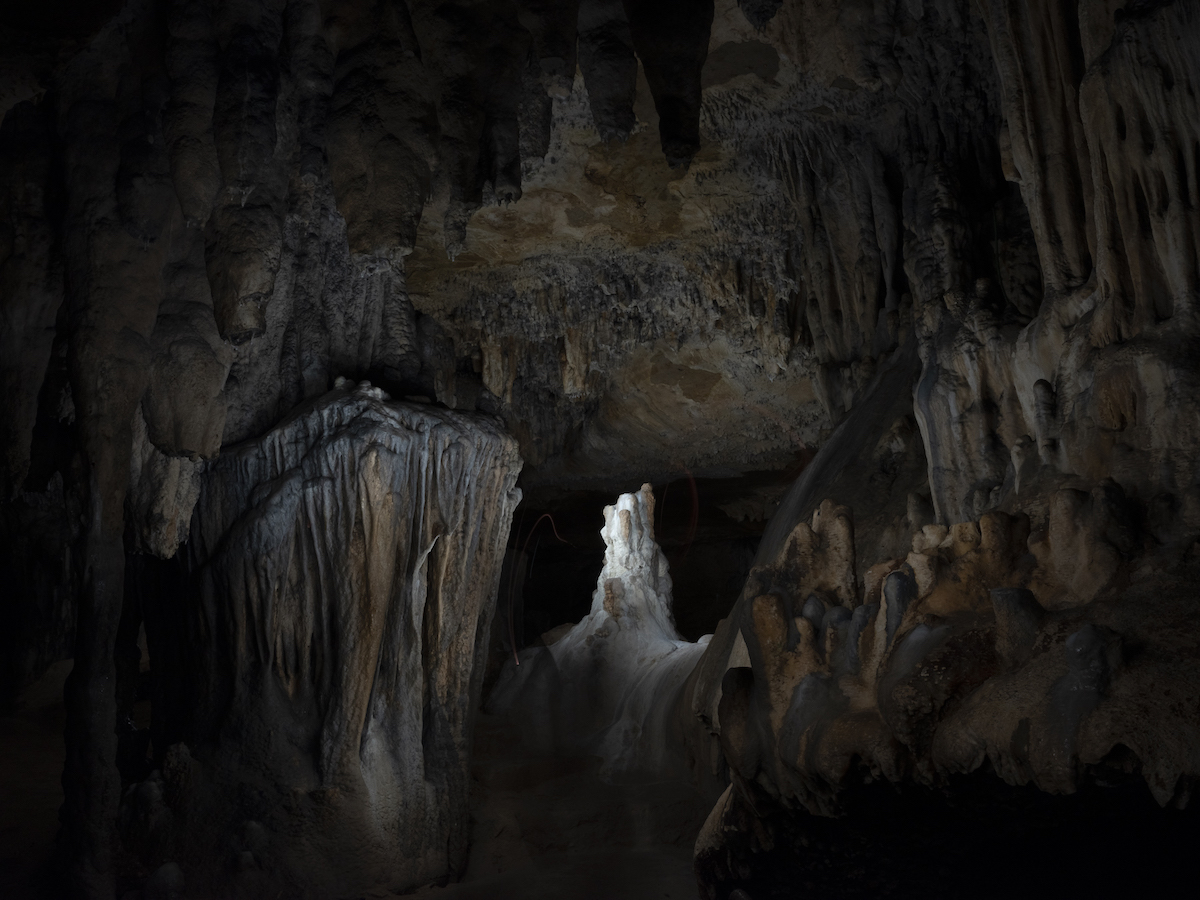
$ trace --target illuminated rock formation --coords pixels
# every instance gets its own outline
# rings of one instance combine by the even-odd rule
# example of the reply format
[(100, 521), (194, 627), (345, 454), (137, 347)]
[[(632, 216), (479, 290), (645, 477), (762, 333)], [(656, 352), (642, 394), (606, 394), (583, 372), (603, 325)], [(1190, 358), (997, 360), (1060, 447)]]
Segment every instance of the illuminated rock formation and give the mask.
[(654, 540), (654, 495), (647, 484), (638, 493), (620, 495), (617, 503), (604, 509), (605, 564), (598, 579), (590, 614), (572, 628), (550, 638), (547, 646), (529, 648), (506, 667), (488, 705), (490, 711), (514, 716), (532, 745), (602, 757), (601, 775), (609, 778), (677, 774), (684, 752), (685, 719), (678, 718), (686, 683), (708, 640), (692, 643), (679, 638), (671, 613), (671, 581), (665, 558)]
[[(714, 882), (731, 879), (726, 841), (739, 830), (745, 797), (832, 816), (874, 780), (954, 792), (957, 778), (985, 771), (1004, 784), (1063, 795), (1109, 783), (1113, 770), (1138, 780), (1161, 806), (1186, 807), (1200, 768), (1200, 646), (1191, 630), (1180, 626), (1194, 610), (1193, 582), (1199, 570), (1194, 540), (1167, 541), (1143, 551), (1131, 516), (1098, 522), (1092, 507), (1103, 500), (1103, 489), (1088, 500), (1056, 494), (1048, 529), (1031, 534), (1028, 517), (995, 512), (950, 527), (931, 525), (914, 534), (909, 556), (875, 564), (853, 596), (838, 597), (850, 527), (848, 510), (823, 502), (810, 524), (799, 521), (784, 552), (754, 570), (741, 601), (718, 631), (699, 667), (692, 707), (718, 737), (735, 786), (714, 811), (697, 844), (698, 865)], [(1065, 538), (1070, 567), (1046, 548)]]
[(513, 441), (485, 418), (390, 402), (376, 387), (336, 390), (301, 410), (262, 438), (228, 450), (205, 475), (187, 548), (186, 571), (168, 596), (152, 598), (145, 610), (150, 651), (174, 662), (156, 669), (156, 690), (173, 701), (154, 724), (154, 741), (168, 747), (160, 772), (128, 793), (123, 810), (126, 837), (152, 869), (168, 860), (180, 864), (192, 889), (342, 894), (374, 885), (413, 886), (464, 868), (468, 842), (468, 755), (503, 548), (520, 491), (513, 487), (521, 464)]

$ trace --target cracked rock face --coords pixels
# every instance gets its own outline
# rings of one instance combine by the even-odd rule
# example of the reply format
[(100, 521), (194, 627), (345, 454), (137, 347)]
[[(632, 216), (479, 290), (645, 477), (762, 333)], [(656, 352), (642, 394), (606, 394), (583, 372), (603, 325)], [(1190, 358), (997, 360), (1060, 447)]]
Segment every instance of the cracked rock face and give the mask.
[[(150, 652), (173, 662), (155, 668), (155, 693), (171, 700), (154, 720), (154, 740), (169, 748), (159, 771), (127, 791), (122, 809), (126, 837), (152, 870), (167, 860), (181, 863), (191, 885), (251, 895), (270, 886), (306, 896), (338, 895), (376, 885), (419, 884), (464, 867), (468, 836), (468, 753), (504, 543), (520, 492), (514, 486), (521, 463), (513, 440), (484, 418), (389, 402), (370, 385), (331, 392), (262, 437), (226, 451), (204, 476), (184, 565), (171, 596), (150, 597), (144, 611)], [(246, 852), (253, 856), (251, 867), (233, 865)]]

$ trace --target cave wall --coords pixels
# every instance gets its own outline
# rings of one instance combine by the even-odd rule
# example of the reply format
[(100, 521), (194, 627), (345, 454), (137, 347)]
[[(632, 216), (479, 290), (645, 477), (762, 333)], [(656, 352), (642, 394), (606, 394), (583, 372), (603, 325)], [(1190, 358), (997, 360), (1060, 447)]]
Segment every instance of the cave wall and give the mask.
[(1194, 484), (1196, 409), (1188, 399), (1192, 377), (1190, 309), (1196, 298), (1195, 126), (1196, 10), (1187, 4), (1135, 4), (1113, 11), (1086, 4), (1056, 4), (1024, 12), (1010, 4), (982, 4), (1001, 81), (1009, 159), (1005, 175), (1021, 187), (1041, 262), (1045, 293), (1039, 315), (1018, 331), (997, 320), (984, 303), (955, 294), (923, 310), (917, 319), (925, 365), (917, 398), (939, 516), (945, 523), (968, 519), (997, 504), (1025, 505), (1047, 489), (1030, 483), (1060, 473), (1092, 484), (1110, 475), (1146, 502), (1161, 494), (1184, 495)]
[[(698, 670), (692, 708), (717, 735), (735, 787), (715, 809), (697, 844), (698, 866), (708, 872), (711, 889), (753, 888), (756, 866), (767, 866), (773, 838), (747, 835), (742, 806), (763, 821), (777, 808), (843, 814), (873, 780), (969, 792), (961, 777), (977, 774), (1056, 796), (1091, 791), (1119, 804), (1112, 786), (1130, 782), (1162, 806), (1187, 806), (1195, 783), (1195, 650), (1190, 628), (1169, 624), (1193, 613), (1195, 408), (1189, 386), (1196, 368), (1189, 314), (1196, 264), (1193, 143), (1196, 102), (1189, 80), (1200, 39), (1195, 8), (1187, 4), (976, 4), (998, 74), (1000, 169), (1014, 188), (997, 187), (991, 217), (969, 210), (953, 176), (924, 181), (936, 194), (904, 208), (906, 230), (929, 208), (935, 222), (906, 240), (904, 253), (920, 367), (912, 402), (928, 462), (931, 521), (910, 514), (911, 543), (883, 554), (856, 541), (857, 512), (887, 504), (831, 504), (845, 488), (802, 477), (772, 522), (740, 601), (716, 634)], [(840, 472), (836, 432), (810, 465), (815, 472)], [(887, 434), (884, 422), (860, 429), (859, 452)], [(844, 427), (872, 404), (877, 386), (860, 398)], [(971, 255), (971, 230), (994, 261)]]

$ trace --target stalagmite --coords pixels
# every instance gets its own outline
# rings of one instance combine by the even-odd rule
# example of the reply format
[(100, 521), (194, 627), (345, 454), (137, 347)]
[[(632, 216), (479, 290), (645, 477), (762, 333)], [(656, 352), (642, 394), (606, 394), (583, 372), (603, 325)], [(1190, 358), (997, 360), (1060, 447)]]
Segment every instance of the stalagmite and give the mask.
[(677, 633), (671, 610), (671, 581), (666, 560), (654, 539), (654, 497), (649, 484), (636, 493), (623, 494), (604, 511), (605, 564), (597, 581), (590, 614), (547, 647), (530, 648), (520, 653), (520, 665), (509, 663), (487, 704), (490, 711), (514, 716), (533, 745), (599, 756), (603, 761), (601, 772), (606, 777), (664, 775), (678, 769), (684, 757), (683, 736), (676, 733), (676, 715), (688, 680), (708, 641), (686, 642)]

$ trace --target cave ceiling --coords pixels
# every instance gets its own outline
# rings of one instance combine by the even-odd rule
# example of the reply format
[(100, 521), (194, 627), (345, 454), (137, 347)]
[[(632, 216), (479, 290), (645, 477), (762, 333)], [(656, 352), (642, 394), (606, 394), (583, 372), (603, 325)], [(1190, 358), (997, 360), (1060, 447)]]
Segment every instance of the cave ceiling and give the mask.
[[(985, 209), (1004, 202), (994, 68), (983, 55), (984, 25), (956, 8), (898, 9), (894, 23), (861, 5), (743, 10), (733, 3), (617, 4), (375, 4), (345, 3), (122, 6), (119, 15), (25, 14), (10, 21), (5, 34), (29, 51), (13, 60), (7, 104), (57, 108), (58, 130), (71, 129), (68, 107), (115, 103), (108, 151), (79, 123), (92, 162), (116, 167), (113, 196), (122, 239), (139, 245), (167, 226), (150, 262), (167, 306), (143, 311), (135, 331), (154, 358), (142, 404), (152, 445), (171, 456), (211, 456), (217, 448), (255, 435), (339, 376), (369, 377), (396, 393), (499, 414), (521, 442), (528, 485), (622, 485), (689, 472), (718, 476), (794, 465), (835, 427), (873, 372), (876, 357), (897, 347), (908, 317), (902, 206), (936, 155), (953, 178), (972, 181), (966, 202)], [(32, 371), (9, 369), (22, 388), (13, 463), (19, 473), (54, 309), (49, 299), (41, 311)], [(1012, 288), (1027, 308), (1038, 268), (1019, 203), (1005, 237), (1023, 265)], [(914, 85), (935, 81), (937, 103)], [(71, 173), (72, 139), (61, 147)]]

